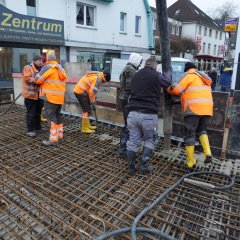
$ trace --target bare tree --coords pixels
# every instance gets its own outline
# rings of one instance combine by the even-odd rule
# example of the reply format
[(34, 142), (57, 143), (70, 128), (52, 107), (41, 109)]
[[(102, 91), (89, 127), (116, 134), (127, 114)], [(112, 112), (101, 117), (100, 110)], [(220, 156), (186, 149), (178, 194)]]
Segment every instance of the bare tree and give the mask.
[(184, 57), (185, 53), (188, 52), (196, 52), (197, 50), (197, 46), (195, 40), (191, 38), (184, 37), (179, 40), (175, 41), (171, 41), (171, 50), (175, 53), (182, 53), (182, 57)]
[(239, 5), (232, 2), (226, 2), (221, 6), (214, 8), (208, 10), (207, 12), (209, 16), (213, 19), (218, 20), (223, 20), (230, 17), (235, 17), (239, 16), (240, 11), (239, 9)]

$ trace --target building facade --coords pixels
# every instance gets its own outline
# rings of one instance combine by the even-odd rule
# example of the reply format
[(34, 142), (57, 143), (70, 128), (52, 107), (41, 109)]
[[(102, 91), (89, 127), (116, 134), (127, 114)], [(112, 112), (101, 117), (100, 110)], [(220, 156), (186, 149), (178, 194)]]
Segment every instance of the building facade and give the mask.
[[(92, 69), (100, 70), (106, 67), (111, 67), (111, 58), (121, 58), (126, 59), (131, 52), (137, 52), (142, 54), (150, 55), (153, 45), (152, 22), (151, 11), (147, 0), (123, 0), (119, 1), (115, 0), (54, 0), (50, 1), (46, 0), (18, 0), (17, 5), (15, 0), (0, 0), (0, 55), (2, 60), (0, 60), (0, 70), (2, 78), (10, 78), (12, 72), (21, 72), (23, 67), (27, 62), (31, 62), (32, 58), (35, 54), (45, 54), (54, 51), (63, 64), (66, 62), (73, 62), (86, 63), (90, 65)], [(6, 36), (6, 29), (9, 30), (9, 37)]]
[(189, 49), (189, 53), (184, 56), (190, 58), (194, 58), (197, 64), (199, 69), (204, 70), (209, 70), (213, 67), (218, 67), (220, 63), (226, 55), (227, 50), (226, 39), (226, 35), (222, 26), (218, 22), (213, 20), (196, 6), (189, 0), (179, 0), (168, 8), (168, 16), (181, 22), (182, 24), (182, 37), (192, 38), (192, 40), (196, 42), (197, 47), (197, 51)]

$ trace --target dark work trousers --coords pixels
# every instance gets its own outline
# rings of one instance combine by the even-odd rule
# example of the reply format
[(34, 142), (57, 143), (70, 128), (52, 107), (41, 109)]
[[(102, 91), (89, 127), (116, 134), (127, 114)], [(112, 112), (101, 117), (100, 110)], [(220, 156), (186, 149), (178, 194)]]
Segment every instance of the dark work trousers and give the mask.
[(146, 113), (131, 111), (128, 115), (128, 120), (127, 118), (128, 124), (129, 133), (129, 138), (127, 142), (127, 150), (136, 152), (138, 151), (142, 141), (144, 141), (144, 147), (151, 148), (149, 149), (153, 150), (157, 142), (157, 135), (158, 115), (156, 114)]
[(74, 93), (76, 97), (77, 98), (79, 103), (81, 107), (83, 112), (88, 112), (90, 115), (91, 111), (91, 105), (89, 97), (90, 96), (86, 93), (88, 92), (80, 94)]
[(196, 136), (200, 136), (203, 134), (207, 134), (207, 125), (210, 118), (210, 116), (204, 116), (206, 115), (200, 116), (194, 115), (184, 116), (184, 122), (185, 134), (184, 141), (185, 145), (190, 146), (195, 144), (196, 140)]
[(127, 151), (126, 146), (127, 141), (129, 137), (129, 132), (127, 126), (128, 109), (127, 108), (128, 101), (126, 100), (120, 100), (122, 109), (123, 110), (124, 126), (121, 130), (120, 137), (120, 149), (119, 153), (122, 154), (126, 154)]
[(27, 111), (26, 118), (27, 126), (27, 130), (28, 132), (32, 132), (37, 131), (41, 129), (41, 122), (40, 122), (42, 107), (42, 101), (41, 99), (35, 100), (27, 98), (25, 98), (24, 101), (24, 103), (26, 107)]
[(53, 122), (56, 124), (61, 124), (63, 121), (62, 117), (61, 112), (62, 105), (61, 104), (57, 104), (51, 103), (47, 101), (44, 101), (44, 107), (46, 115), (47, 121), (48, 119), (48, 121), (50, 125), (52, 121)]

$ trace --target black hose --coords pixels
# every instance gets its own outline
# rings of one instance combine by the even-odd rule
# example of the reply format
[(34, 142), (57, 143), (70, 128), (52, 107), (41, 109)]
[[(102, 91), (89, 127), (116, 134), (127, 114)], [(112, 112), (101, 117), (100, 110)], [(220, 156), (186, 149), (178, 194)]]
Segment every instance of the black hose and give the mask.
[[(135, 219), (131, 227), (129, 228), (124, 228), (111, 232), (109, 232), (95, 239), (96, 240), (104, 240), (110, 237), (122, 234), (131, 231), (131, 238), (132, 240), (136, 240), (136, 232), (140, 232), (142, 233), (146, 232), (151, 233), (158, 236), (163, 237), (168, 240), (170, 240), (175, 239), (169, 236), (158, 230), (154, 229), (145, 228), (137, 227), (137, 225), (141, 218), (150, 210), (161, 201), (174, 189), (183, 181), (199, 186), (206, 188), (210, 188), (216, 190), (225, 190), (232, 187), (234, 183), (234, 177), (229, 176), (225, 174), (214, 172), (192, 172), (194, 173), (190, 173), (183, 176), (175, 183), (170, 187), (151, 204), (142, 211)], [(225, 185), (221, 186), (217, 186), (209, 183), (189, 179), (189, 177), (200, 175), (205, 175), (203, 174), (211, 175), (215, 175), (227, 178), (229, 181), (229, 183)]]
[[(158, 230), (154, 229), (147, 228), (143, 227), (137, 227), (136, 230), (136, 232), (141, 233), (150, 233), (150, 234), (158, 236), (164, 238), (162, 239), (171, 240), (176, 240), (176, 239), (171, 237), (164, 233)], [(123, 228), (110, 232), (107, 233), (99, 237), (95, 238), (95, 240), (102, 240), (106, 239), (110, 237), (113, 237), (121, 234), (130, 232), (131, 231), (131, 227), (127, 227), (129, 228)]]
[(16, 99), (15, 97), (15, 99), (5, 112), (1, 113), (0, 117), (1, 117), (7, 113), (15, 103), (17, 100), (21, 95), (21, 92), (17, 97)]

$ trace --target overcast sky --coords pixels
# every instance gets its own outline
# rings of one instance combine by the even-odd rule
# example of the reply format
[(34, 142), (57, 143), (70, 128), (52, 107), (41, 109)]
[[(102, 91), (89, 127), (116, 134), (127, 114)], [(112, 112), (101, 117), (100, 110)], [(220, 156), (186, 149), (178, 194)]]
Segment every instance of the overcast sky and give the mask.
[[(192, 3), (198, 7), (199, 8), (206, 13), (211, 9), (216, 9), (218, 7), (222, 6), (225, 2), (237, 4), (239, 6), (238, 8), (240, 9), (240, 0), (192, 0)], [(167, 5), (168, 7), (177, 1), (175, 0), (167, 0)], [(150, 5), (155, 7), (155, 0), (148, 0)]]

